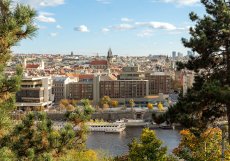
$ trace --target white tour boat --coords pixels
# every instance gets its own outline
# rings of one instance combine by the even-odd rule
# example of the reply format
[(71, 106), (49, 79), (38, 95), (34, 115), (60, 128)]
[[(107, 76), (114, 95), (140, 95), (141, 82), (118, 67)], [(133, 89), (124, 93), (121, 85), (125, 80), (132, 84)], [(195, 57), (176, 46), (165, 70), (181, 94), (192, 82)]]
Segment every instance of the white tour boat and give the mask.
[[(115, 123), (101, 122), (97, 123), (91, 122), (86, 123), (87, 127), (88, 125), (88, 129), (89, 131), (98, 132), (103, 132), (114, 133), (118, 133), (124, 131), (126, 127), (124, 123)], [(64, 127), (66, 123), (64, 122), (54, 122), (53, 127), (55, 130), (59, 130), (63, 128)], [(80, 130), (80, 127), (78, 126), (73, 127), (74, 130)]]
[(144, 127), (148, 127), (150, 123), (148, 122), (146, 122), (142, 119), (123, 119), (115, 122), (118, 123), (124, 123), (128, 128), (128, 126), (133, 127), (135, 127), (138, 126), (136, 127), (140, 126)]
[(126, 127), (125, 124), (121, 123), (89, 123), (87, 124), (89, 131), (100, 132), (116, 133), (118, 133), (124, 131)]

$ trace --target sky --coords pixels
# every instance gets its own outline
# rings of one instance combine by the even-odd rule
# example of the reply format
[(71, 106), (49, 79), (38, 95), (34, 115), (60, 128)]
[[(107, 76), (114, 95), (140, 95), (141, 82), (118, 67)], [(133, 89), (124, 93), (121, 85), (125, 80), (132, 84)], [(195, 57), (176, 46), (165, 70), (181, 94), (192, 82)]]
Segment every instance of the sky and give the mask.
[(68, 54), (72, 51), (76, 54), (93, 56), (98, 54), (101, 55), (106, 55), (109, 48), (111, 48), (114, 55), (133, 56), (138, 56), (162, 54), (171, 56), (172, 51), (183, 52), (185, 55), (189, 49), (184, 48), (181, 42), (181, 37), (190, 38), (188, 28), (195, 25), (190, 20), (188, 15), (192, 10), (201, 16), (205, 13), (204, 7), (200, 4), (199, 0), (16, 0), (16, 3), (22, 3), (31, 5), (37, 11), (37, 15), (35, 19), (35, 23), (39, 29), (33, 39), (23, 40), (12, 50), (16, 53), (23, 53), (27, 54), (31, 53), (52, 54)]

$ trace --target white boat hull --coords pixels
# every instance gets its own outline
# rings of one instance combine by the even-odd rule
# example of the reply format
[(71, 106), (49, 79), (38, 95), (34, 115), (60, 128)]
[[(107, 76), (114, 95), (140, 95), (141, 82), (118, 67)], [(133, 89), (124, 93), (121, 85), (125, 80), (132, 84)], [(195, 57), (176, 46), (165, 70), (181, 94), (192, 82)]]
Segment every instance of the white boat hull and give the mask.
[(98, 124), (91, 124), (93, 125), (89, 124), (88, 127), (89, 131), (96, 132), (100, 132), (115, 133), (119, 133), (125, 130), (126, 126), (125, 128), (125, 124), (116, 124), (110, 123), (112, 124), (103, 124), (105, 125), (101, 124), (96, 125)]

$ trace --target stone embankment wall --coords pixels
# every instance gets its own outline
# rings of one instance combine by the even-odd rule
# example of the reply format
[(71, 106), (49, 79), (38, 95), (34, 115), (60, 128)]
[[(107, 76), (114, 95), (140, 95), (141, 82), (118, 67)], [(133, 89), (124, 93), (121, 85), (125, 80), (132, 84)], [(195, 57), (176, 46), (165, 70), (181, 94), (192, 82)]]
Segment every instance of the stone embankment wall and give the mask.
[[(139, 112), (135, 111), (123, 111), (109, 112), (105, 111), (107, 112), (97, 112), (92, 115), (92, 119), (102, 119), (106, 121), (114, 121), (125, 118), (128, 119), (137, 119), (152, 120), (152, 114), (155, 113), (158, 115), (159, 114), (163, 112), (149, 111), (143, 111)], [(58, 112), (49, 112), (48, 115), (49, 118), (56, 121), (64, 121), (65, 119), (64, 113)]]

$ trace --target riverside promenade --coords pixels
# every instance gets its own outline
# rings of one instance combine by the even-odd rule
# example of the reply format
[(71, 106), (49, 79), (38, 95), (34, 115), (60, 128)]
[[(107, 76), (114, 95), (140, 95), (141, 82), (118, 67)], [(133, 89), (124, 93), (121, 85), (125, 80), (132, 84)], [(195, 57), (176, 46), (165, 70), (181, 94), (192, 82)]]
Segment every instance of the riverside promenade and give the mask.
[[(106, 121), (115, 121), (121, 119), (135, 119), (152, 120), (153, 113), (157, 115), (165, 113), (165, 109), (164, 111), (160, 111), (157, 109), (150, 110), (146, 108), (134, 108), (133, 110), (129, 108), (124, 110), (123, 110), (120, 108), (109, 109), (101, 111), (98, 111), (92, 114), (92, 119), (102, 119)], [(51, 120), (59, 121), (61, 121), (65, 120), (65, 112), (63, 111), (50, 111), (46, 113)]]

